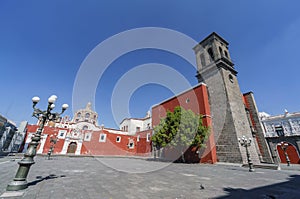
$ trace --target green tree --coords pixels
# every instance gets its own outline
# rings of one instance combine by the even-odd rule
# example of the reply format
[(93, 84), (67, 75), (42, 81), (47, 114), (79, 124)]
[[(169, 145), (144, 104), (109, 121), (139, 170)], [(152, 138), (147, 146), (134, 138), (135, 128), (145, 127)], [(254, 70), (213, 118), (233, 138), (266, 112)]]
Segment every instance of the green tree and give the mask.
[(169, 146), (180, 150), (182, 161), (185, 162), (184, 155), (185, 150), (191, 146), (196, 147), (203, 147), (204, 143), (207, 139), (209, 134), (209, 128), (203, 125), (202, 119), (202, 115), (197, 115), (190, 110), (186, 110), (180, 106), (176, 106), (173, 112), (167, 111), (166, 117), (162, 119), (158, 125), (154, 129), (154, 134), (152, 138), (153, 145), (159, 150), (164, 147)]

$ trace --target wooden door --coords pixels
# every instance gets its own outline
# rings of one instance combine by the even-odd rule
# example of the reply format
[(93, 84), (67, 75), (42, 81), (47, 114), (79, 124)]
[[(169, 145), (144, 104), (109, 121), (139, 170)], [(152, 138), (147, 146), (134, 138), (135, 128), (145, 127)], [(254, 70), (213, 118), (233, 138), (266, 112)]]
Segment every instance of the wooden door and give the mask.
[(67, 153), (75, 153), (77, 147), (77, 143), (75, 142), (71, 142), (68, 147)]

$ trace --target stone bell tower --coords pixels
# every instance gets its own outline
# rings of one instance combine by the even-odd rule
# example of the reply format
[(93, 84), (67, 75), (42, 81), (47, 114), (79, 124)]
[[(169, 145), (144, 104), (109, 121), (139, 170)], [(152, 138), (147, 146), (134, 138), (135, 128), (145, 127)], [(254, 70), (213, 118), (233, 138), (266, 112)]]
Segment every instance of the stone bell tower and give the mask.
[[(241, 146), (238, 141), (238, 138), (244, 136), (253, 138), (242, 97), (237, 78), (237, 72), (235, 69), (228, 50), (228, 42), (214, 32), (193, 48), (195, 52), (198, 70), (197, 73), (198, 82), (203, 82), (208, 86), (209, 101), (211, 109), (212, 122), (213, 130), (215, 137), (217, 156), (218, 161), (222, 162), (243, 163), (247, 163), (245, 148)], [(249, 148), (251, 158), (254, 164), (259, 164), (259, 160), (258, 153), (253, 142)]]

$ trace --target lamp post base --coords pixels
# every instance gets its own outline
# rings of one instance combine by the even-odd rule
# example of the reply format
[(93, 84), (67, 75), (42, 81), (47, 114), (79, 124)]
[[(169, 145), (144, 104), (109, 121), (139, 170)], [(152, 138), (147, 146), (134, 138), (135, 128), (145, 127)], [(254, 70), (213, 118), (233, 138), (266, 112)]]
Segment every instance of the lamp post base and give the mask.
[(254, 172), (255, 171), (253, 165), (253, 164), (250, 158), (248, 159), (249, 171), (250, 172)]
[(32, 165), (35, 163), (32, 157), (26, 157), (22, 159), (22, 160), (18, 162), (19, 166), (18, 170), (15, 177), (12, 182), (8, 184), (6, 190), (9, 191), (16, 191), (20, 190), (25, 189), (28, 187), (28, 184), (26, 179), (30, 169), (31, 165)]
[(28, 184), (26, 180), (24, 181), (13, 181), (7, 185), (7, 186), (6, 190), (9, 191), (15, 191), (22, 190), (28, 188)]

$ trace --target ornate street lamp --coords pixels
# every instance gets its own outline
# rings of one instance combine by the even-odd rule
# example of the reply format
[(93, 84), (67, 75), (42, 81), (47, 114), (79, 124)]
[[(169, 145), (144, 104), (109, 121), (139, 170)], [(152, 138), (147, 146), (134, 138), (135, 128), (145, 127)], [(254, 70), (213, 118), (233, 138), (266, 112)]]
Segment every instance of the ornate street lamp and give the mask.
[(287, 149), (289, 145), (289, 144), (285, 142), (282, 142), (278, 143), (278, 147), (279, 145), (280, 147), (284, 152), (285, 157), (287, 162), (287, 166), (290, 166), (290, 160), (287, 153)]
[(38, 145), (41, 138), (41, 134), (44, 128), (45, 123), (48, 121), (53, 121), (59, 118), (60, 115), (68, 108), (68, 104), (63, 104), (61, 113), (51, 113), (55, 106), (55, 102), (57, 98), (57, 96), (53, 95), (48, 98), (48, 106), (46, 111), (43, 111), (35, 107), (38, 102), (40, 101), (40, 97), (34, 97), (32, 98), (33, 106), (34, 111), (32, 116), (37, 118), (40, 119), (39, 126), (38, 130), (37, 131), (32, 138), (32, 141), (30, 142), (26, 152), (23, 157), (21, 161), (18, 162), (19, 166), (19, 167), (15, 176), (15, 177), (11, 183), (9, 183), (6, 190), (9, 191), (15, 191), (25, 189), (29, 186), (26, 179), (29, 172), (30, 167), (35, 163), (34, 158), (36, 154), (36, 150)]
[(50, 138), (50, 145), (51, 143), (49, 150), (47, 154), (48, 156), (48, 160), (50, 160), (51, 155), (54, 149), (56, 142), (57, 144), (58, 139), (56, 134), (53, 135), (55, 136), (51, 135)]
[(250, 138), (247, 139), (245, 136), (242, 136), (242, 138), (238, 138), (238, 140), (241, 145), (241, 146), (245, 147), (246, 151), (247, 159), (249, 167), (249, 172), (253, 172), (254, 171), (253, 164), (251, 160), (250, 155), (248, 148), (249, 147), (251, 146), (252, 139)]

